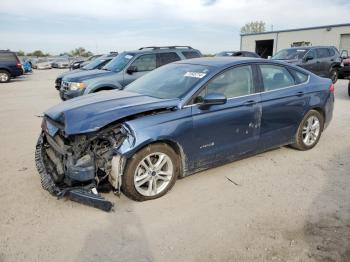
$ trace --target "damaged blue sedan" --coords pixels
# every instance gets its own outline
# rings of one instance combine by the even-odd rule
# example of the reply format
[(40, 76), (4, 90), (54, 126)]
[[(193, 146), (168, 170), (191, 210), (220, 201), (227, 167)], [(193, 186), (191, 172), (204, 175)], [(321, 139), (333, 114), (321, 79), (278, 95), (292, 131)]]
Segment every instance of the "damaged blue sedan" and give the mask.
[(289, 145), (300, 150), (312, 149), (318, 142), (322, 133), (331, 121), (334, 101), (334, 87), (331, 80), (319, 77), (301, 68), (281, 62), (252, 58), (226, 58), (200, 58), (177, 62), (159, 68), (130, 84), (122, 91), (106, 91), (81, 97), (64, 102), (46, 111), (42, 123), (42, 131), (36, 147), (36, 164), (40, 175), (43, 188), (55, 195), (69, 197), (73, 200), (107, 210), (111, 210), (112, 204), (98, 193), (107, 190), (122, 192), (132, 199), (139, 201), (154, 199), (163, 196), (171, 189), (179, 177), (184, 177), (199, 171), (284, 145)]

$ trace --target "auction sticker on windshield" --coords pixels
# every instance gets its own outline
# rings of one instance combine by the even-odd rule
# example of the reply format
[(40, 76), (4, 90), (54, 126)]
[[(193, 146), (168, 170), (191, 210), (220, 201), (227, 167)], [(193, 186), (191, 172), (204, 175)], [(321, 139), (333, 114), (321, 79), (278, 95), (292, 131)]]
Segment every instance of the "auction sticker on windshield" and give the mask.
[(193, 72), (186, 72), (184, 76), (187, 77), (199, 78), (203, 78), (206, 74), (205, 73)]

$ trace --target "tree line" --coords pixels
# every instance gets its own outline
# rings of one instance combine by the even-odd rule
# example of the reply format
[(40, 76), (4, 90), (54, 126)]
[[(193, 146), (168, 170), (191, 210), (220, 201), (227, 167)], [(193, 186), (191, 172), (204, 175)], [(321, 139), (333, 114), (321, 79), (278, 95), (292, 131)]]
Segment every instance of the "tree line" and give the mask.
[[(90, 51), (87, 51), (86, 49), (82, 47), (79, 47), (74, 49), (69, 52), (65, 52), (58, 55), (63, 56), (75, 56), (88, 57), (93, 55), (94, 54)], [(18, 56), (27, 56), (40, 57), (44, 57), (51, 56), (51, 54), (50, 53), (46, 53), (41, 50), (36, 50), (32, 52), (29, 52), (25, 53), (24, 51), (20, 50), (16, 52)]]

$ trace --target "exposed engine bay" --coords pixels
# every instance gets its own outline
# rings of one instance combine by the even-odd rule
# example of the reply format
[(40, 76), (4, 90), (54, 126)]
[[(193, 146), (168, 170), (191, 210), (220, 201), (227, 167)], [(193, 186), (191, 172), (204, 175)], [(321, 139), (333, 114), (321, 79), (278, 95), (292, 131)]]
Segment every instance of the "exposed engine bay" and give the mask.
[(109, 182), (109, 176), (111, 175), (112, 167), (113, 149), (118, 147), (123, 141), (125, 137), (120, 124), (115, 125), (105, 128), (100, 131), (90, 134), (77, 135), (65, 137), (62, 131), (57, 127), (49, 119), (43, 119), (43, 131), (38, 141), (36, 148), (36, 165), (41, 177), (42, 187), (58, 197), (67, 197), (74, 201), (93, 206), (107, 211), (111, 210), (113, 204), (102, 197), (98, 192), (104, 192), (112, 190), (112, 186)]

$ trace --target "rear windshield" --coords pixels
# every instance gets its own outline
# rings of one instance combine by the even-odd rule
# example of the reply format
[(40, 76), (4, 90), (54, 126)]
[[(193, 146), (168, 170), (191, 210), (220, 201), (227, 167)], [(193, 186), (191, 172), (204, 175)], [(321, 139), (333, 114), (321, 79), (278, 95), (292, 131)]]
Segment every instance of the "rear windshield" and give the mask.
[(8, 52), (0, 52), (0, 61), (3, 62), (17, 62), (17, 58), (15, 54), (10, 52), (6, 53)]
[(287, 60), (302, 59), (308, 50), (300, 48), (301, 49), (292, 48), (294, 49), (284, 49), (276, 53), (276, 55), (272, 57), (272, 59), (279, 60)]
[(198, 52), (194, 51), (182, 51), (182, 53), (185, 57), (187, 59), (195, 58), (199, 58), (200, 56), (200, 54)]

